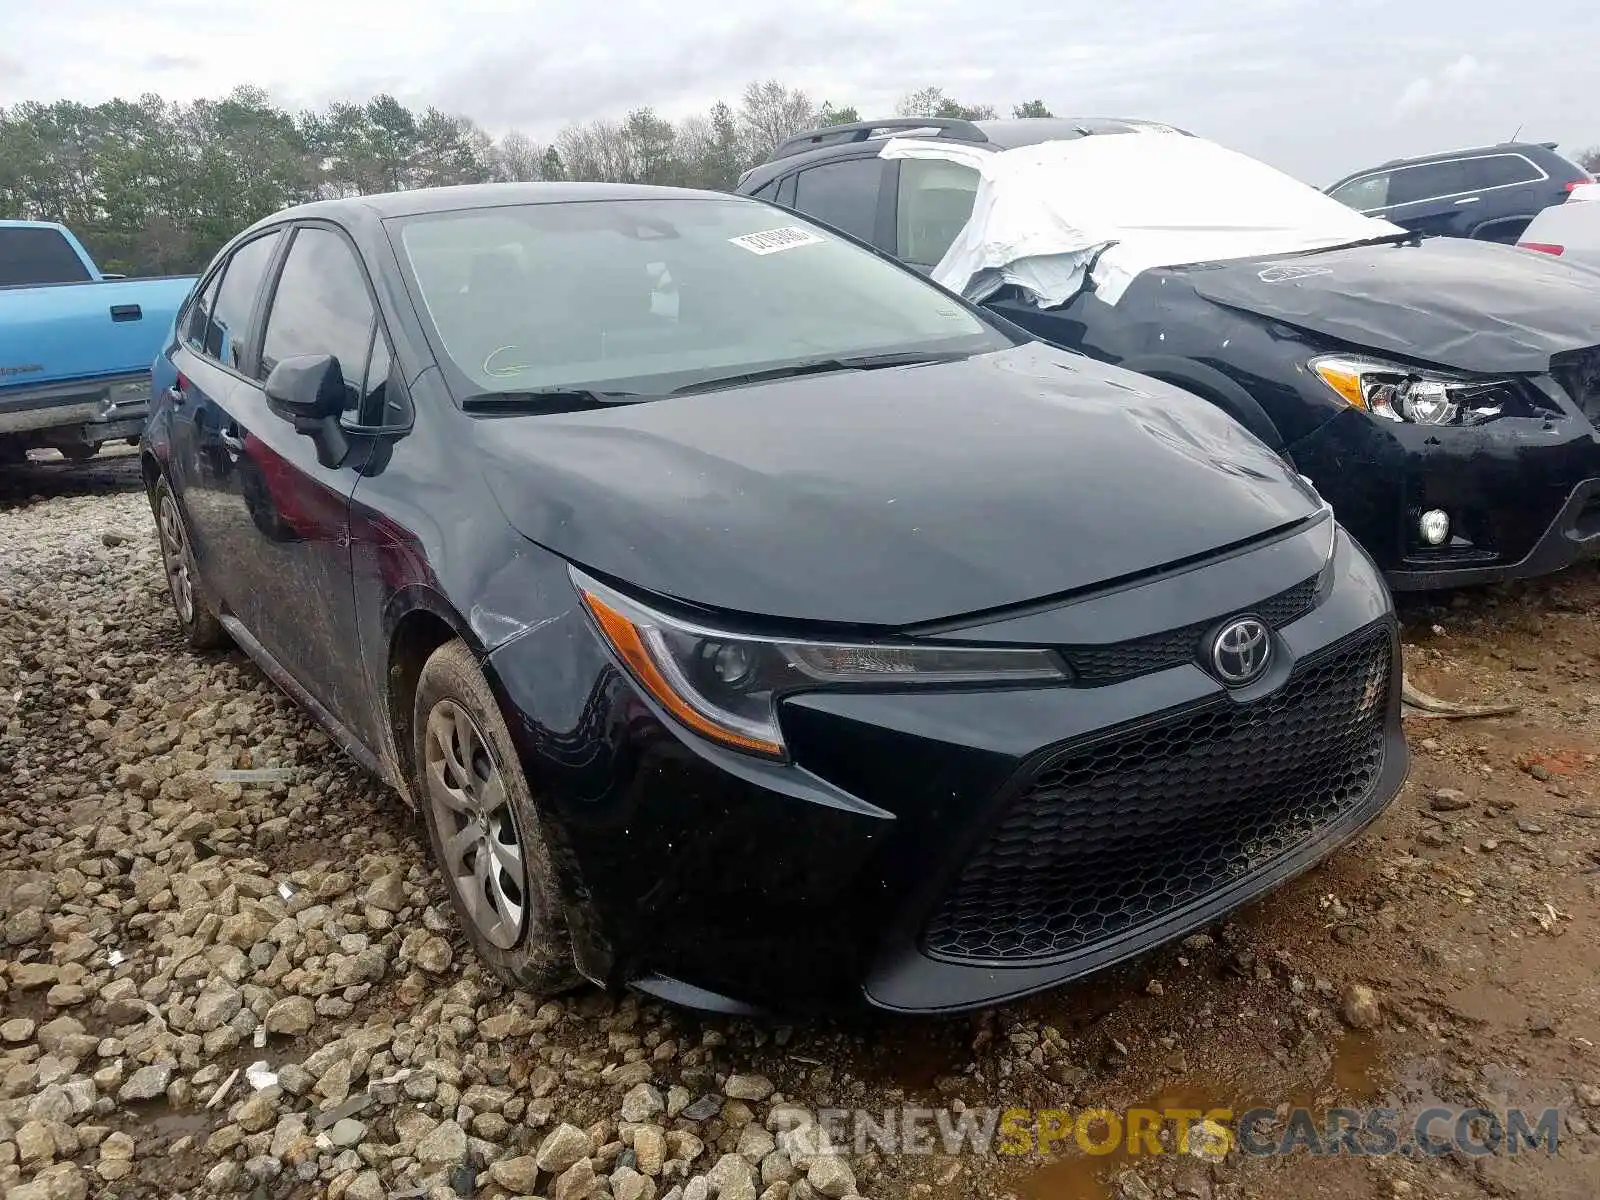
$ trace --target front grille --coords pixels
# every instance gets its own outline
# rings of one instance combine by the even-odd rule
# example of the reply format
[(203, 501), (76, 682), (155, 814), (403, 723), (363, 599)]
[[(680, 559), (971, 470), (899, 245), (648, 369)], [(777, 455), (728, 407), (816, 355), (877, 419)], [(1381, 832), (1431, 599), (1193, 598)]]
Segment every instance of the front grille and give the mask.
[(1551, 372), (1593, 425), (1600, 429), (1600, 346), (1555, 356), (1551, 363)]
[[(1068, 646), (1061, 650), (1074, 672), (1076, 683), (1085, 686), (1100, 686), (1126, 680), (1201, 659), (1201, 639), (1224, 615), (1153, 635), (1104, 646)], [(1319, 578), (1314, 576), (1265, 600), (1250, 610), (1275, 629), (1294, 621), (1311, 609), (1315, 602)]]
[(1382, 772), (1393, 653), (1391, 627), (1387, 622), (1346, 640), (1298, 666), (1278, 693), (1244, 706), (1225, 698), (1066, 749), (1044, 765), (967, 864), (926, 928), (924, 945), (932, 955), (959, 960), (1031, 960), (1063, 956), (1153, 923), (1271, 864), (1369, 800)]

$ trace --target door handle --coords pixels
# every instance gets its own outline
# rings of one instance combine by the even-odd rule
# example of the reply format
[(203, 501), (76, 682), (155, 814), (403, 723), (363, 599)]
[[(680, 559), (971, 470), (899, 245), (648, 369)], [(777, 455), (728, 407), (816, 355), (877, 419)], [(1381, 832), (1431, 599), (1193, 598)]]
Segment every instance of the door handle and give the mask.
[(1457, 202), (1458, 206), (1462, 206), (1479, 202), (1482, 197), (1476, 196), (1472, 196), (1459, 199)]
[(245, 441), (235, 433), (227, 430), (221, 430), (218, 435), (219, 440), (223, 447), (235, 455), (242, 455), (245, 451)]
[(175, 405), (180, 406), (185, 403), (186, 397), (184, 392), (180, 387), (173, 385), (166, 388), (166, 397)]

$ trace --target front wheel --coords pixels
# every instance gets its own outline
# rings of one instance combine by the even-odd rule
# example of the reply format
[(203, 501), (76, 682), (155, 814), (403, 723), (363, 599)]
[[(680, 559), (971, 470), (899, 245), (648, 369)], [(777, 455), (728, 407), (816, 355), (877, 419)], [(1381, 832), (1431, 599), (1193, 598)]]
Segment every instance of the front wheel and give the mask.
[(439, 648), (424, 664), (417, 690), (413, 721), (414, 753), (424, 815), (436, 863), (448, 887), (453, 908), (480, 958), (506, 982), (543, 996), (565, 989), (578, 981), (555, 872), (533, 800), (499, 707), (468, 647), (458, 639)]
[(188, 644), (195, 649), (213, 649), (226, 642), (226, 633), (201, 589), (191, 544), (181, 510), (167, 480), (163, 476), (156, 484), (151, 494), (160, 548), (174, 610)]

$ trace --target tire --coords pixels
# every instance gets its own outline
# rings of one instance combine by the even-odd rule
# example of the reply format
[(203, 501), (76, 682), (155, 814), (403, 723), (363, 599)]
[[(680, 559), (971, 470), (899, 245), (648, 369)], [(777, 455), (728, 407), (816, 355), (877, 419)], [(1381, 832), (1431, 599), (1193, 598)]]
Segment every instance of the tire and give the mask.
[(174, 610), (186, 641), (192, 648), (200, 650), (214, 649), (226, 643), (227, 636), (201, 585), (181, 507), (164, 476), (157, 480), (150, 497), (157, 528), (157, 535)]
[(509, 984), (543, 997), (579, 983), (555, 869), (536, 809), (503, 716), (469, 648), (457, 639), (438, 648), (425, 663), (418, 682), (413, 718), (413, 748), (418, 793), (435, 861), (446, 883), (457, 918), (481, 960)]

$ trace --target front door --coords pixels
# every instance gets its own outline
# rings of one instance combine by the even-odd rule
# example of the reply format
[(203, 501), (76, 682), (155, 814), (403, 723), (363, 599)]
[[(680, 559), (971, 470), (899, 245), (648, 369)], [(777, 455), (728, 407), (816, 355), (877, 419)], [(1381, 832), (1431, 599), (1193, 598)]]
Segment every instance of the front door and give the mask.
[(264, 649), (320, 703), (371, 746), (369, 704), (356, 628), (349, 523), (350, 498), (373, 442), (352, 437), (345, 460), (331, 465), (320, 462), (315, 442), (269, 408), (264, 385), (277, 361), (303, 355), (333, 355), (344, 373), (349, 415), (358, 413), (371, 359), (383, 359), (377, 369), (388, 375), (387, 354), (373, 355), (377, 313), (355, 250), (339, 230), (314, 223), (296, 228), (270, 295), (259, 352), (249, 380), (235, 390), (231, 407), (232, 434), (242, 446), (243, 492), (253, 535), (250, 595), (239, 616)]

